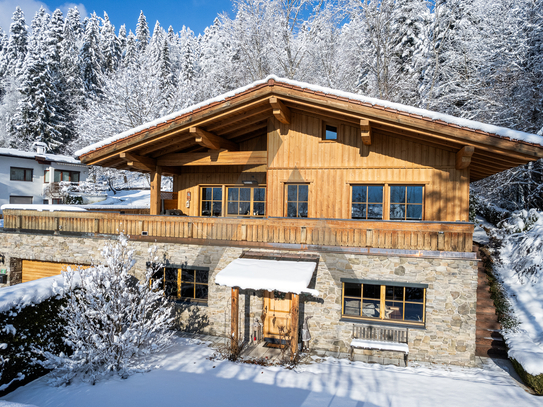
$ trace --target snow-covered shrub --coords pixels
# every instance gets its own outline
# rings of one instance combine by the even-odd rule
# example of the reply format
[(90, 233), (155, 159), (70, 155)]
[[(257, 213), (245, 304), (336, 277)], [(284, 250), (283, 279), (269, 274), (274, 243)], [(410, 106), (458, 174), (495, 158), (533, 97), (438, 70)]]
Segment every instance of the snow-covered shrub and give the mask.
[(535, 209), (530, 209), (529, 211), (525, 210), (516, 211), (512, 213), (510, 217), (503, 220), (498, 223), (497, 226), (501, 231), (509, 234), (513, 234), (528, 231), (535, 225), (537, 221), (543, 217), (543, 213)]
[(537, 282), (543, 271), (543, 213), (533, 209), (529, 211), (518, 211), (510, 218), (505, 221), (499, 223), (503, 238), (500, 250), (500, 257), (506, 266), (514, 270), (521, 283), (528, 281)]
[(133, 251), (128, 248), (127, 238), (121, 235), (118, 241), (108, 244), (102, 251), (103, 263), (84, 270), (69, 270), (63, 274), (65, 279), (65, 286), (72, 287), (76, 281), (79, 288), (72, 290), (66, 290), (64, 294), (66, 305), (61, 308), (60, 315), (66, 321), (64, 339), (65, 343), (73, 349), (73, 354), (43, 352), (47, 359), (44, 366), (56, 369), (51, 376), (51, 385), (61, 385), (69, 383), (77, 375), (83, 380), (93, 383), (100, 377), (112, 374), (117, 374), (124, 378), (136, 371), (149, 370), (143, 357), (168, 346), (173, 333), (170, 329), (173, 323), (172, 308), (159, 287), (159, 281), (150, 282), (155, 270), (151, 268), (148, 269), (143, 280), (139, 281), (128, 273), (134, 264)]
[(63, 352), (67, 354), (71, 351), (62, 339), (64, 322), (59, 315), (59, 310), (65, 301), (55, 296), (45, 299), (37, 304), (23, 300), (0, 314), (0, 396), (47, 373), (48, 369), (44, 368), (41, 364), (36, 362), (44, 358), (35, 352), (36, 348), (53, 353)]

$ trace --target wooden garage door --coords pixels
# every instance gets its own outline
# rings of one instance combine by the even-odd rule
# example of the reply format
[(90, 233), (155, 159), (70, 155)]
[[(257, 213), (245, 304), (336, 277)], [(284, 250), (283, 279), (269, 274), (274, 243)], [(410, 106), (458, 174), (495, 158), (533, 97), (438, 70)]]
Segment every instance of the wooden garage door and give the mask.
[(50, 276), (60, 275), (61, 271), (65, 271), (68, 266), (74, 268), (78, 266), (76, 264), (60, 263), (26, 260), (22, 260), (22, 281), (23, 283)]

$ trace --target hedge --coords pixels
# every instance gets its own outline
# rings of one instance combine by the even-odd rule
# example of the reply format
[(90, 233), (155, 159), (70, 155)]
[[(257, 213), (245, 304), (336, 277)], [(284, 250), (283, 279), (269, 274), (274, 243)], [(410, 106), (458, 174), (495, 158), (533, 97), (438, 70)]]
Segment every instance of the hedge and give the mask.
[(0, 313), (0, 362), (4, 362), (0, 369), (1, 374), (0, 381), (0, 397), (27, 383), (49, 372), (36, 361), (44, 359), (36, 353), (36, 349), (46, 350), (57, 354), (60, 352), (69, 353), (70, 349), (62, 341), (64, 322), (58, 316), (59, 308), (63, 305), (65, 300), (55, 297), (51, 297), (38, 304), (30, 304), (24, 307), (13, 308), (4, 312)]

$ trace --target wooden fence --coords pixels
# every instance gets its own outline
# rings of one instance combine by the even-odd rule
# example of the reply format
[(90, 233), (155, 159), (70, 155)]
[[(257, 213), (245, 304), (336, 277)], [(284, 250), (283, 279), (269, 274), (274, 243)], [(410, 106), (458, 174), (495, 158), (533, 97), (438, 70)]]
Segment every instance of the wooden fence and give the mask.
[(254, 218), (159, 216), (93, 212), (54, 212), (5, 209), (4, 214), (4, 228), (19, 230), (71, 232), (102, 234), (117, 234), (140, 235), (156, 237), (185, 238), (225, 241), (296, 244), (309, 245), (356, 247), (363, 247), (389, 249), (446, 251), (455, 252), (472, 252), (473, 224), (464, 222), (400, 221), (375, 221), (328, 219)]

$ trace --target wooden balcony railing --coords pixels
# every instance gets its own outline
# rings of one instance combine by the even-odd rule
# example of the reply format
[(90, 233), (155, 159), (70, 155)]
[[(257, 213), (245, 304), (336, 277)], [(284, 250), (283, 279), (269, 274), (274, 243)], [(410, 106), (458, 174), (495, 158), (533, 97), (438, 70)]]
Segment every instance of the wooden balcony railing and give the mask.
[(17, 230), (71, 232), (99, 234), (118, 234), (123, 231), (126, 235), (238, 242), (257, 242), (263, 245), (271, 243), (305, 245), (411, 250), (458, 252), (472, 252), (473, 224), (464, 222), (402, 221), (371, 221), (328, 219), (256, 218), (222, 218), (138, 215), (92, 212), (42, 212), (27, 210), (15, 210), (5, 209), (4, 214), (4, 228)]

